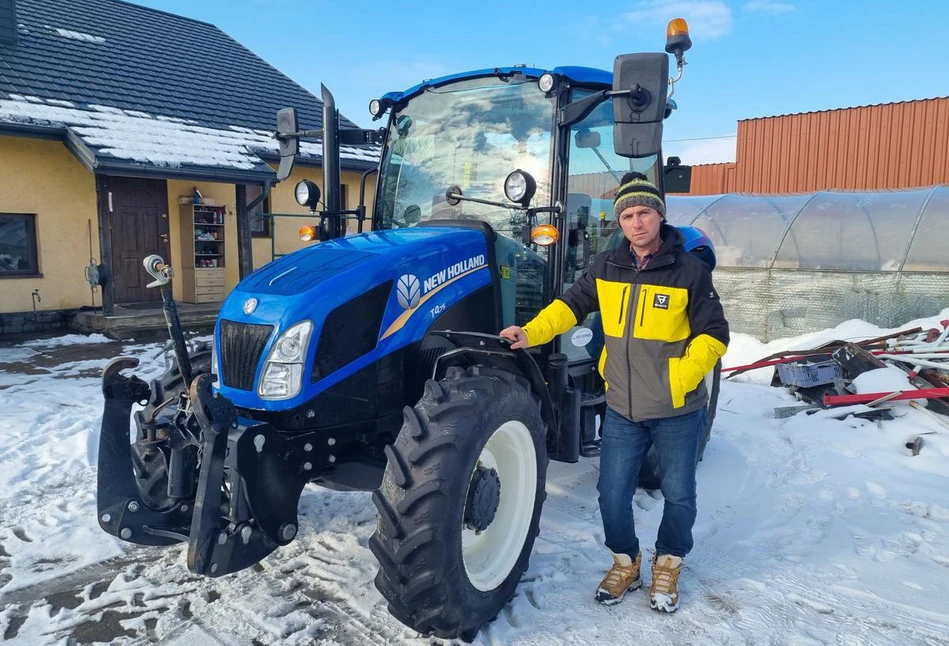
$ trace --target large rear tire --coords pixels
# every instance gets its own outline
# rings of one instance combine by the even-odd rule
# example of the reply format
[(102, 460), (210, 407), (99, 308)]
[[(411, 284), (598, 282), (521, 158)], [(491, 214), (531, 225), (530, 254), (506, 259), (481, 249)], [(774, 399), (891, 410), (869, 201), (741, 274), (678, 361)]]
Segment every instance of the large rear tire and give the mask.
[(452, 368), (444, 380), (426, 382), (422, 398), (415, 407), (404, 409), (404, 425), (395, 443), (386, 449), (388, 461), (382, 484), (372, 497), (378, 512), (377, 529), (368, 542), (380, 565), (375, 581), (393, 616), (420, 633), (445, 638), (473, 639), (480, 627), (495, 617), (513, 595), (527, 564), (538, 529), (545, 492), (547, 462), (545, 428), (538, 401), (525, 379), (502, 370), (476, 366), (468, 369)]
[[(699, 462), (703, 459), (705, 450), (710, 437), (713, 423), (716, 416), (720, 386), (722, 365), (720, 360), (706, 377), (706, 387), (709, 395), (706, 412), (706, 425), (699, 445), (698, 456)], [(649, 490), (656, 490), (660, 488), (661, 480), (655, 446), (651, 446), (641, 467), (639, 479), (639, 486)]]

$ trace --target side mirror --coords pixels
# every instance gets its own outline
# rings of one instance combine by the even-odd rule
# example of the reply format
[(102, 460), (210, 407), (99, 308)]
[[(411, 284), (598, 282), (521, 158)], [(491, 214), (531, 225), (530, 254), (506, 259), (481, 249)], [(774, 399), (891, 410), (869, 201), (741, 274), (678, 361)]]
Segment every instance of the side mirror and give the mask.
[(292, 171), (296, 156), (299, 152), (298, 123), (297, 112), (295, 108), (285, 108), (277, 111), (277, 131), (275, 135), (279, 143), (280, 161), (277, 174), (277, 181), (284, 181), (289, 177)]
[(577, 131), (575, 138), (575, 146), (582, 149), (597, 148), (601, 145), (601, 136), (599, 132), (595, 132), (585, 128)]
[(662, 124), (666, 110), (669, 73), (669, 60), (666, 54), (641, 53), (617, 56), (614, 65), (614, 92), (619, 92), (613, 97), (614, 119), (614, 150), (621, 157), (641, 158), (658, 154), (661, 148)]

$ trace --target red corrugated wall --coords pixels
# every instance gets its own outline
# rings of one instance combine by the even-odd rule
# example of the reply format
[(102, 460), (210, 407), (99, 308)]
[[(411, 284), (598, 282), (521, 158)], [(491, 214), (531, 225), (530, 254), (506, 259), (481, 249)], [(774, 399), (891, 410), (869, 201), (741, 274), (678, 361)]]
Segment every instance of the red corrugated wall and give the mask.
[(736, 163), (693, 166), (691, 195), (733, 192), (764, 193), (809, 192), (828, 189), (861, 190), (904, 188), (949, 183), (949, 97), (745, 120), (738, 122)]

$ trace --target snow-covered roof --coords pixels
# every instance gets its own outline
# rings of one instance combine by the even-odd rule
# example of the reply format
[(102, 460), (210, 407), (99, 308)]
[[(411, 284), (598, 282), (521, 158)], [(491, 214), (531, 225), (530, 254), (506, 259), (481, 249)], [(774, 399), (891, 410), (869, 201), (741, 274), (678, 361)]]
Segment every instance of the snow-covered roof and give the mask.
[[(268, 137), (276, 125), (276, 112), (283, 107), (297, 107), (301, 128), (314, 129), (322, 127), (322, 101), (213, 25), (119, 0), (16, 0), (16, 44), (0, 42), (0, 129), (8, 131), (54, 130), (66, 137), (66, 144), (90, 167), (131, 165), (158, 168), (205, 169), (208, 174), (274, 174), (261, 160), (277, 156), (276, 142)], [(378, 146), (344, 148), (341, 158), (342, 167), (360, 169), (374, 166), (378, 159)], [(303, 163), (320, 163), (321, 146), (303, 144)], [(352, 128), (356, 125), (341, 115), (341, 128)]]
[[(150, 167), (184, 169), (229, 169), (270, 174), (274, 173), (264, 161), (278, 157), (278, 146), (270, 131), (234, 126), (227, 128), (214, 128), (203, 126), (191, 120), (99, 105), (79, 108), (62, 101), (13, 94), (7, 99), (0, 99), (0, 122), (43, 128), (63, 129), (71, 135), (72, 144), (84, 147), (88, 152), (81, 156), (93, 169), (108, 161), (117, 160)], [(343, 145), (340, 158), (366, 165), (375, 165), (378, 161), (378, 149)], [(321, 144), (302, 142), (300, 160), (316, 162), (322, 158)]]

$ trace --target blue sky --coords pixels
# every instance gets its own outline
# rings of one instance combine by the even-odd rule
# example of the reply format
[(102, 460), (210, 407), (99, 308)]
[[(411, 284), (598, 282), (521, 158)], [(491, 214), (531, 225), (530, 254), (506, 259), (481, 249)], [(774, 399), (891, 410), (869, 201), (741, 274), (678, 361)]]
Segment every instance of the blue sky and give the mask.
[(523, 63), (549, 69), (560, 65), (581, 65), (610, 69), (616, 54), (640, 51), (663, 51), (667, 20), (682, 16), (689, 21), (693, 42), (683, 80), (675, 88), (679, 111), (665, 125), (666, 153), (679, 154), (687, 164), (726, 160), (734, 154), (734, 136), (739, 119), (949, 95), (949, 3), (942, 0), (834, 0), (602, 0), (596, 3), (556, 0), (542, 2), (481, 0), (475, 3), (453, 3), (431, 0), (377, 1), (283, 0), (133, 0), (140, 4), (213, 23), (318, 96), (321, 81), (331, 89), (343, 114), (363, 126), (372, 126), (366, 107), (369, 100), (391, 90), (402, 90), (424, 79), (461, 71)]

